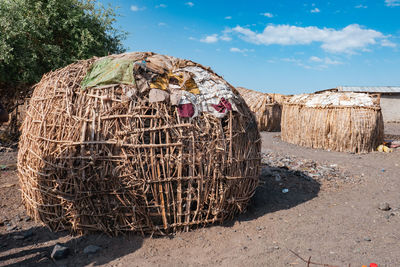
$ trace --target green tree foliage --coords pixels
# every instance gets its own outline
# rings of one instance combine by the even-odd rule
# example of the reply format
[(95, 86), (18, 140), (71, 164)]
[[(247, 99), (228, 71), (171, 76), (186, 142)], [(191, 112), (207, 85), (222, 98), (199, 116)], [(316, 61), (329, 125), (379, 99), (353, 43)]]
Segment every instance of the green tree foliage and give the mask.
[(102, 56), (114, 53), (119, 53), (125, 51), (120, 41), (125, 38), (125, 33), (117, 31), (114, 26), (115, 16), (114, 9), (101, 7), (93, 0), (0, 0), (0, 87), (7, 88), (8, 93), (17, 88), (27, 87), (39, 81), (42, 75), (47, 72), (66, 65), (80, 59), (85, 59), (94, 56)]

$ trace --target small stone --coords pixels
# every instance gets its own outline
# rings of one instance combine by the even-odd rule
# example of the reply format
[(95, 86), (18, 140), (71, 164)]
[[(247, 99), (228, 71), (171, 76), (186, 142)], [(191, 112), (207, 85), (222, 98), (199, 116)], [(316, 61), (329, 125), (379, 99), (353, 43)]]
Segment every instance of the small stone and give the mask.
[(68, 255), (69, 251), (69, 248), (67, 247), (62, 246), (58, 244), (56, 244), (53, 249), (53, 250), (51, 254), (51, 258), (56, 259), (56, 260), (64, 258)]
[(31, 220), (31, 217), (29, 216), (25, 216), (23, 220), (26, 222), (27, 222)]
[(93, 245), (88, 245), (90, 246), (85, 247), (83, 252), (85, 253), (83, 254), (92, 254), (96, 253), (101, 250), (101, 248), (97, 246)]
[(244, 246), (243, 249), (246, 250), (249, 248), (246, 246)]
[(372, 239), (369, 237), (365, 237), (364, 239), (365, 241), (370, 242)]
[(386, 202), (382, 202), (384, 203), (380, 203), (378, 207), (379, 209), (383, 211), (387, 211), (390, 210), (390, 205)]
[(17, 229), (17, 226), (15, 225), (10, 225), (5, 229), (8, 231), (12, 231)]

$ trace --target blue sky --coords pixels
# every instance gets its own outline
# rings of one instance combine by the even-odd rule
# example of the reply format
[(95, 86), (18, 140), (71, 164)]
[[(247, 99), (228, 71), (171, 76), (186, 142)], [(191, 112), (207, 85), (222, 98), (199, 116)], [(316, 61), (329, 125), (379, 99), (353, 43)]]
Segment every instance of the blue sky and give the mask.
[(373, 1), (359, 0), (315, 1), (286, 0), (274, 1), (251, 1), (193, 0), (189, 1), (117, 0), (100, 0), (101, 3), (119, 7), (116, 26), (128, 32), (128, 38), (123, 42), (129, 51), (151, 51), (192, 60), (210, 67), (234, 86), (241, 86), (260, 91), (287, 94), (294, 94), (331, 88), (341, 85), (367, 86), (382, 85), (400, 85), (400, 0), (377, 0)]

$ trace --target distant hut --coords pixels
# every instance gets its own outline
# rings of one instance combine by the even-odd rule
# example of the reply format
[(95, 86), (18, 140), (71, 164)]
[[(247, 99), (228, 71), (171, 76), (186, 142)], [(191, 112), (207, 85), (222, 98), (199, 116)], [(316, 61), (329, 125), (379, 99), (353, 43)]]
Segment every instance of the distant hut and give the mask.
[(241, 87), (236, 88), (246, 102), (250, 109), (255, 115), (257, 120), (258, 126), (260, 131), (270, 131), (268, 132), (280, 131), (281, 127), (281, 105), (279, 101), (283, 101), (283, 95), (277, 94), (273, 94), (263, 93)]
[(379, 103), (379, 96), (366, 94), (325, 92), (320, 94), (308, 94), (296, 95), (287, 100), (283, 105), (282, 116), (282, 128), (281, 137), (283, 141), (303, 146), (328, 150), (359, 153), (364, 152), (369, 152), (375, 150), (383, 141), (384, 128), (381, 110)]

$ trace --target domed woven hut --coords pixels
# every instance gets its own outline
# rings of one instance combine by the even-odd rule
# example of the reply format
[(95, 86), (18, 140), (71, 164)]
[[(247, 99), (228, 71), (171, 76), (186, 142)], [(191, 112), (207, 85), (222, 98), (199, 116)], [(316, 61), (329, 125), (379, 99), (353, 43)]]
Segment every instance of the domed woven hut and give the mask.
[(237, 89), (243, 98), (246, 102), (252, 112), (254, 112), (258, 125), (259, 131), (267, 131), (271, 132), (280, 131), (281, 127), (281, 104), (276, 99), (282, 100), (283, 96), (279, 94), (270, 94), (259, 92), (241, 87), (237, 87)]
[(80, 61), (45, 75), (35, 88), (22, 128), (22, 133), (19, 146), (18, 167), (23, 199), (29, 214), (54, 230), (66, 229), (76, 233), (84, 233), (88, 231), (101, 231), (113, 235), (129, 231), (147, 234), (166, 234), (225, 221), (238, 213), (244, 211), (258, 184), (260, 160), (260, 137), (254, 117), (241, 97), (233, 87), (209, 69), (191, 61), (147, 52), (143, 53), (130, 53)]
[(282, 126), (281, 136), (282, 140), (291, 143), (303, 146), (343, 152), (350, 152), (359, 153), (370, 152), (376, 149), (383, 141), (384, 125), (378, 95), (373, 95), (358, 93), (348, 93), (327, 92), (319, 94), (307, 94), (295, 95), (290, 98), (283, 104), (281, 128)]

